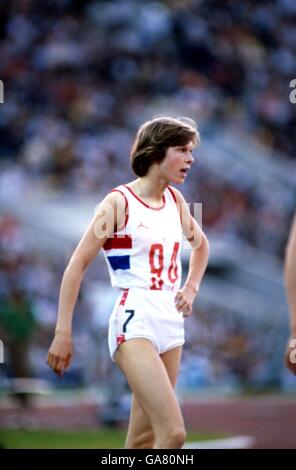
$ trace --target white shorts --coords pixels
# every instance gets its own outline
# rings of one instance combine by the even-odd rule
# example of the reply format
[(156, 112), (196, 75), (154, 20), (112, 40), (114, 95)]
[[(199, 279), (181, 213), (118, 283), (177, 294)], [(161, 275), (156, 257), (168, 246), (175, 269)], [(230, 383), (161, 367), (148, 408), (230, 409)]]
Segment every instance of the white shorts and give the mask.
[(154, 345), (159, 354), (161, 354), (175, 347), (183, 345), (185, 341), (184, 336), (184, 319), (181, 311), (179, 313), (175, 307), (174, 298), (176, 294), (170, 291), (154, 290), (149, 290), (137, 288), (132, 288), (121, 292), (117, 300), (109, 321), (108, 343), (111, 358), (114, 362), (114, 354), (121, 343), (134, 338), (145, 338), (150, 340)]

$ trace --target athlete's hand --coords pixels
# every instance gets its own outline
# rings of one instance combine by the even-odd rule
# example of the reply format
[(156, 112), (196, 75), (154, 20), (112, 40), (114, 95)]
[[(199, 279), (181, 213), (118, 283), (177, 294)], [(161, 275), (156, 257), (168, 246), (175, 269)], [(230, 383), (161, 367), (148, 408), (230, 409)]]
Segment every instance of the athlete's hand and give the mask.
[(196, 290), (188, 286), (184, 286), (183, 288), (178, 291), (175, 297), (175, 304), (176, 308), (178, 311), (183, 313), (183, 318), (189, 317), (192, 313), (192, 305), (195, 298), (197, 294)]
[(60, 332), (57, 332), (51, 345), (48, 354), (47, 359), (47, 363), (49, 366), (57, 375), (62, 376), (64, 372), (64, 370), (68, 368), (70, 364), (72, 356), (72, 341), (71, 336), (72, 335)]
[(296, 375), (296, 335), (292, 336), (291, 335), (287, 343), (285, 354), (285, 363), (288, 369), (295, 375)]

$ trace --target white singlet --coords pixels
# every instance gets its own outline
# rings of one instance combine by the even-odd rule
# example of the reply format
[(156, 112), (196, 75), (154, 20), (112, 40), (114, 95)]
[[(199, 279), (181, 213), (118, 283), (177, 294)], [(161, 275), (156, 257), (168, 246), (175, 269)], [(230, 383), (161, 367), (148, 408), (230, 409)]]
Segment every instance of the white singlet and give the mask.
[(117, 300), (109, 321), (109, 332), (108, 339), (111, 358), (114, 360), (114, 354), (119, 345), (127, 340), (135, 338), (145, 338), (151, 340), (159, 354), (178, 346), (184, 344), (184, 321), (182, 313), (176, 310), (174, 299), (181, 282), (181, 269), (180, 252), (182, 240), (182, 230), (180, 216), (173, 191), (168, 187), (164, 193), (162, 207), (155, 209), (150, 207), (143, 201), (137, 197), (129, 187), (122, 185), (114, 189), (124, 195), (128, 209), (128, 216), (125, 227), (114, 234), (114, 237), (107, 240), (103, 248), (113, 286), (122, 290)]

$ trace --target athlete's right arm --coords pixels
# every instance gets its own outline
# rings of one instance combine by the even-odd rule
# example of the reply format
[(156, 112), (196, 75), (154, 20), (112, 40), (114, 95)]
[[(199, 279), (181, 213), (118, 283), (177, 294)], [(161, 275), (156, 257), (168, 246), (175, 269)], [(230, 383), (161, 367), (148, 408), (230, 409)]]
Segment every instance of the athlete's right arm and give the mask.
[(289, 306), (290, 318), (290, 336), (287, 343), (285, 355), (285, 362), (290, 371), (296, 375), (296, 214), (294, 215), (294, 221), (290, 230), (290, 234), (286, 249), (285, 264), (285, 284), (287, 297)]
[(69, 366), (72, 356), (72, 320), (73, 314), (84, 272), (97, 255), (107, 239), (112, 237), (117, 227), (124, 227), (126, 209), (124, 196), (116, 190), (107, 195), (106, 197), (98, 207), (95, 215), (86, 231), (75, 250), (65, 270), (60, 288), (58, 314), (55, 332), (55, 336), (48, 353), (47, 363), (58, 375), (62, 375), (64, 369)]

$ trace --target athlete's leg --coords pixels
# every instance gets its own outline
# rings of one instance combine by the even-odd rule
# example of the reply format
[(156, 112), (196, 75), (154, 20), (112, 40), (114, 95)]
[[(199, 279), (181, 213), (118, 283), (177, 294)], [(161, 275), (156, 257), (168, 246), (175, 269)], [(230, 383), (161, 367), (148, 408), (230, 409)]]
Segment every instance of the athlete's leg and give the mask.
[[(140, 338), (127, 341), (120, 346), (114, 355), (115, 360), (125, 375), (133, 392), (136, 402), (143, 411), (150, 423), (155, 439), (155, 448), (181, 448), (185, 440), (185, 432), (183, 418), (166, 368), (162, 359), (161, 359), (152, 343), (148, 340)], [(171, 364), (169, 368), (171, 372), (179, 367)]]
[[(125, 448), (153, 448), (154, 444), (154, 436), (149, 419), (138, 404), (133, 394), (132, 396), (131, 411), (129, 425), (125, 444)], [(160, 356), (166, 368), (172, 386), (175, 387), (180, 365), (182, 350), (182, 346), (170, 350), (164, 353)]]
[(131, 409), (128, 429), (125, 444), (125, 448), (130, 449), (153, 449), (155, 441), (154, 436), (150, 422), (147, 416), (142, 409), (138, 404), (134, 395), (132, 393)]

